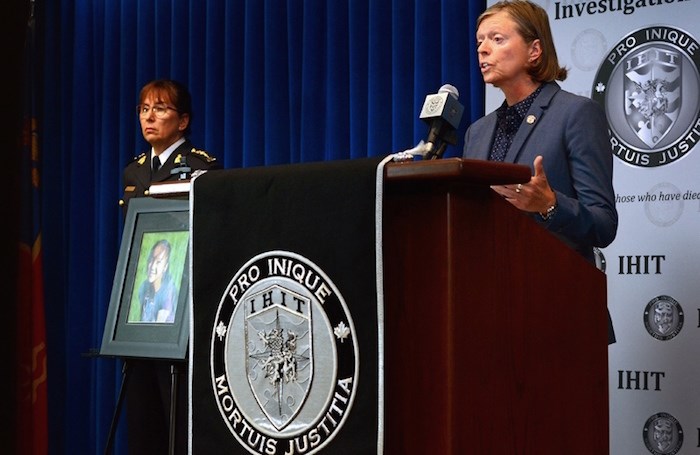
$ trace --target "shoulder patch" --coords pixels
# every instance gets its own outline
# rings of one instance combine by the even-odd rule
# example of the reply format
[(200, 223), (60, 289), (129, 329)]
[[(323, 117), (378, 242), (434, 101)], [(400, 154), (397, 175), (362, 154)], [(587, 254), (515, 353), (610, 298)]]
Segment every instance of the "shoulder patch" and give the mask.
[(216, 161), (216, 158), (210, 155), (205, 151), (192, 148), (190, 153), (199, 156), (199, 157), (207, 162), (211, 162)]

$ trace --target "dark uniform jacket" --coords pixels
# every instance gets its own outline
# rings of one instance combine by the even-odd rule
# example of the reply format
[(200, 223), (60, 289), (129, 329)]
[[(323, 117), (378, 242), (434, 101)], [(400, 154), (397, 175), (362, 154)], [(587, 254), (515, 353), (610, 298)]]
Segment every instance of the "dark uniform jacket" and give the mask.
[(123, 175), (124, 194), (120, 204), (123, 208), (125, 215), (129, 201), (132, 197), (144, 197), (151, 184), (155, 182), (171, 181), (180, 179), (180, 173), (170, 173), (176, 168), (185, 164), (192, 171), (221, 169), (221, 165), (216, 158), (201, 150), (197, 150), (190, 141), (186, 139), (170, 156), (157, 172), (152, 173), (150, 151), (142, 153), (126, 166)]

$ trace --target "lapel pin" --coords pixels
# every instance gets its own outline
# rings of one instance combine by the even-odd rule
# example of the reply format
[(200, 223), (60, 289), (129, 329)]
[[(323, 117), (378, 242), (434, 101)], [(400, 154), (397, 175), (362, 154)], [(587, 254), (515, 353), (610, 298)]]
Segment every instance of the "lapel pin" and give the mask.
[(532, 115), (532, 114), (528, 116), (526, 120), (528, 124), (534, 124), (536, 120), (536, 119), (535, 115)]

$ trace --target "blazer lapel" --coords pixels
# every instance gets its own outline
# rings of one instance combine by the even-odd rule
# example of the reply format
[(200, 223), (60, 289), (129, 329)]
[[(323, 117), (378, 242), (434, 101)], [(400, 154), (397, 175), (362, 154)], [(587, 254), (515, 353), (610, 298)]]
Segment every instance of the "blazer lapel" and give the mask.
[(488, 160), (491, 148), (493, 147), (493, 142), (496, 126), (496, 114), (492, 113), (485, 117), (483, 124), (479, 129), (471, 132), (473, 136), (470, 142), (471, 143), (469, 153), (473, 159)]
[(522, 151), (524, 145), (534, 129), (538, 127), (545, 112), (550, 103), (552, 98), (560, 89), (557, 83), (554, 82), (550, 83), (546, 83), (542, 90), (530, 107), (523, 122), (520, 126), (514, 138), (510, 148), (506, 155), (504, 162), (516, 163)]
[(139, 163), (139, 165), (136, 169), (134, 173), (134, 177), (138, 186), (140, 186), (146, 189), (150, 186), (151, 178), (151, 169), (150, 152), (146, 154), (146, 158), (143, 163)]
[(172, 169), (172, 165), (168, 166), (168, 162), (171, 162), (172, 154), (166, 162), (167, 163), (163, 163), (159, 169), (159, 170), (152, 174), (151, 179), (152, 182), (161, 182), (167, 180), (170, 175), (170, 171), (168, 168)]

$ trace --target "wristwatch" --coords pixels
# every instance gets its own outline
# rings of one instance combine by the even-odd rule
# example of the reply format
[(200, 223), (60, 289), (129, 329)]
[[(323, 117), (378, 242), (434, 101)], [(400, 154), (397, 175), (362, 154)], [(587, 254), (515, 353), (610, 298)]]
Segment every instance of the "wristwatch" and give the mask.
[(539, 213), (543, 221), (547, 221), (550, 220), (555, 213), (557, 208), (557, 204), (555, 200), (555, 203), (549, 207), (547, 209), (544, 213)]

